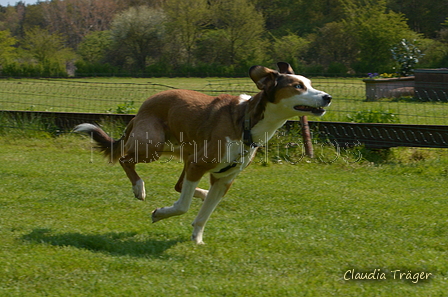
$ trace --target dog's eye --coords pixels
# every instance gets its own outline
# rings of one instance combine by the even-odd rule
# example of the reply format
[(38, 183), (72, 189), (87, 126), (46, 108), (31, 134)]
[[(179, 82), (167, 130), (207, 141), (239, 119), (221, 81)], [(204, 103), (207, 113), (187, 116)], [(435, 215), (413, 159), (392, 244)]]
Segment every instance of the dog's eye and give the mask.
[(302, 84), (298, 84), (294, 86), (296, 87), (295, 88), (299, 89), (303, 89), (303, 85)]

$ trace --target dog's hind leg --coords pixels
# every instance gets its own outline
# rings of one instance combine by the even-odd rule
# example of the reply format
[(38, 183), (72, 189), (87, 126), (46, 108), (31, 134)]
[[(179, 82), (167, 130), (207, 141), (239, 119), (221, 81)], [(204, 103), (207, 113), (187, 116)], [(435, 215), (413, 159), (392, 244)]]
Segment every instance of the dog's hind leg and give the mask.
[(135, 163), (125, 162), (120, 161), (120, 163), (125, 172), (132, 184), (132, 187), (135, 198), (139, 199), (140, 200), (145, 200), (146, 194), (144, 181), (142, 180), (135, 170)]
[(158, 160), (160, 156), (160, 150), (163, 150), (164, 136), (162, 125), (156, 120), (149, 118), (143, 121), (135, 122), (132, 128), (127, 131), (126, 143), (124, 145), (124, 150), (125, 154), (119, 161), (127, 176), (131, 182), (134, 195), (138, 200), (145, 200), (146, 195), (145, 184), (135, 170), (136, 163), (149, 163)]

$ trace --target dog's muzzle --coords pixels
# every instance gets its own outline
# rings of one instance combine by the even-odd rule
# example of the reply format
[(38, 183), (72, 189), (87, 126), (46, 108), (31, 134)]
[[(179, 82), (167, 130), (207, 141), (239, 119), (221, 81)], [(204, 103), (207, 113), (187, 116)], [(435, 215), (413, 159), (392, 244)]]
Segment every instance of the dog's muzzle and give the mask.
[(328, 94), (324, 94), (322, 97), (322, 106), (317, 107), (313, 107), (309, 106), (301, 105), (294, 106), (294, 109), (300, 111), (305, 112), (309, 112), (315, 116), (321, 116), (327, 111), (323, 108), (329, 106), (331, 103), (332, 97)]

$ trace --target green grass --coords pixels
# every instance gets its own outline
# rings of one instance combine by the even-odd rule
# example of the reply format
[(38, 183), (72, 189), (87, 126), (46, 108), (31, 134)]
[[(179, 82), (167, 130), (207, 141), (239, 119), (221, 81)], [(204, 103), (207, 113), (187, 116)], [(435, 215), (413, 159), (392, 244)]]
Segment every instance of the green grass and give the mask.
[[(179, 197), (173, 188), (181, 169), (179, 162), (139, 164), (138, 171), (147, 183), (148, 201), (142, 202), (133, 198), (131, 187), (120, 166), (111, 166), (91, 150), (89, 141), (75, 134), (52, 138), (1, 136), (0, 166), (0, 260), (0, 296), (445, 296), (448, 274), (448, 245), (447, 194), (448, 156), (444, 153), (436, 153), (418, 158), (401, 150), (401, 160), (381, 165), (365, 162), (346, 163), (343, 158), (329, 163), (306, 159), (294, 165), (268, 163), (267, 167), (255, 163), (242, 172), (229, 192), (212, 216), (205, 231), (205, 246), (195, 246), (190, 240), (191, 224), (201, 204), (195, 199), (188, 214), (154, 224), (150, 224), (150, 213), (155, 208), (172, 204)], [(387, 273), (388, 280), (344, 281), (344, 273), (350, 269), (369, 272), (378, 269)], [(410, 281), (392, 279), (391, 270), (433, 273), (430, 279), (415, 284)]]
[[(48, 111), (81, 112), (102, 112), (116, 111), (117, 107), (133, 105), (137, 109), (145, 99), (154, 94), (172, 87), (196, 90), (213, 95), (224, 93), (237, 95), (242, 93), (255, 94), (258, 90), (249, 78), (86, 78), (84, 79), (54, 79), (50, 80), (40, 79), (6, 79), (0, 80), (0, 109)], [(436, 102), (419, 102), (409, 98), (402, 98), (398, 100), (385, 99), (373, 102), (365, 102), (365, 87), (361, 78), (312, 78), (313, 84), (315, 88), (325, 91), (333, 96), (334, 100), (326, 115), (321, 118), (312, 118), (313, 120), (334, 121), (348, 121), (349, 117), (360, 111), (376, 111), (393, 113), (401, 124), (446, 125), (448, 116), (448, 103)]]

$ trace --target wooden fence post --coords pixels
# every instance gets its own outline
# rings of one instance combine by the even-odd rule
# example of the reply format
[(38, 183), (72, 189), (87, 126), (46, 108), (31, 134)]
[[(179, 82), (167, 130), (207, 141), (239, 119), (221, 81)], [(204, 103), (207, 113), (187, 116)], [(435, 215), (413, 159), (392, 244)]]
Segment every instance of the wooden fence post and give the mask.
[(306, 116), (301, 116), (300, 118), (300, 122), (302, 129), (302, 136), (304, 144), (305, 150), (306, 155), (311, 158), (315, 157), (314, 156), (314, 154), (313, 147), (311, 137), (310, 130), (307, 118)]

